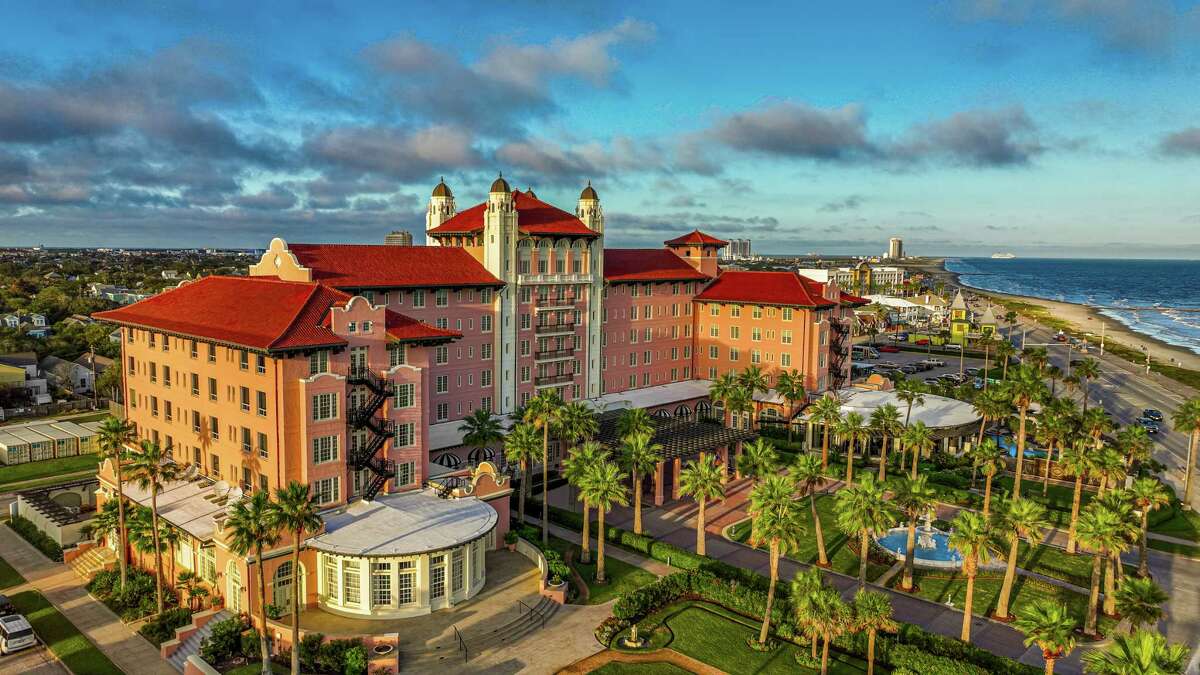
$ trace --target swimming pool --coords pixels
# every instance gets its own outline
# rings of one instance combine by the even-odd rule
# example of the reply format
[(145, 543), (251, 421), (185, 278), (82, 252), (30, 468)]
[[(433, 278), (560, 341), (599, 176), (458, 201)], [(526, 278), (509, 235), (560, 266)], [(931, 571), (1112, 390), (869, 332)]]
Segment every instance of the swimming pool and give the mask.
[[(1011, 457), (1016, 457), (1017, 453), (1017, 445), (1016, 440), (1010, 437), (1001, 437), (996, 439), (998, 444)], [(1046, 451), (1039, 449), (1029, 448), (1027, 442), (1027, 447), (1024, 453), (1026, 458), (1037, 458), (1042, 459), (1046, 457)]]

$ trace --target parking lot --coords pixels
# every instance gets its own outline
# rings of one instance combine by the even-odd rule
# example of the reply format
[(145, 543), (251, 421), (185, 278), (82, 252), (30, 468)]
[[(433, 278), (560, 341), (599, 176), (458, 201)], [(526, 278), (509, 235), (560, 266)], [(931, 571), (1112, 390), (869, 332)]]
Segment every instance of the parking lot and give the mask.
[(43, 644), (5, 656), (0, 656), (0, 672), (27, 675), (68, 675), (69, 671), (53, 658)]
[[(892, 364), (899, 366), (909, 365), (932, 358), (944, 361), (946, 365), (911, 374), (905, 373), (906, 377), (920, 381), (950, 374), (958, 375), (959, 371), (959, 357), (950, 355), (928, 354), (923, 351), (911, 351), (904, 349), (900, 351), (892, 353), (881, 351), (877, 359), (866, 359), (859, 357), (854, 359), (855, 364), (871, 364), (875, 365)], [(983, 359), (964, 357), (963, 364), (964, 373), (969, 368), (983, 368)], [(875, 350), (887, 343), (881, 341), (875, 346)]]

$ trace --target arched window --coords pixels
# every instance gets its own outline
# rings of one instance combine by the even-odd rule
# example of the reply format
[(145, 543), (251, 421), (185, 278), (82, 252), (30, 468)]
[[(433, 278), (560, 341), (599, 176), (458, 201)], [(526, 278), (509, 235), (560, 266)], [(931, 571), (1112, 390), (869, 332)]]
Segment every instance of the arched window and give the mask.
[[(290, 614), (292, 607), (292, 595), (296, 587), (297, 579), (293, 571), (293, 563), (289, 560), (282, 563), (276, 570), (271, 581), (272, 589), (271, 604), (275, 605), (283, 615)], [(300, 594), (303, 602), (304, 590), (304, 568), (301, 563), (299, 581)]]

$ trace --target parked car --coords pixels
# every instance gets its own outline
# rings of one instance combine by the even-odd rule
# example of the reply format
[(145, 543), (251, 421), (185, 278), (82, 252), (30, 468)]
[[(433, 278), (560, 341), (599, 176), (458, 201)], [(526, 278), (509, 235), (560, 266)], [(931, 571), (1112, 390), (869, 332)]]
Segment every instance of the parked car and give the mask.
[(1142, 417), (1157, 422), (1161, 423), (1164, 418), (1162, 412), (1156, 409), (1149, 408), (1142, 411)]
[(940, 380), (934, 377), (924, 378), (923, 382), (927, 385), (934, 386), (939, 384)]
[(978, 367), (969, 367), (965, 369), (965, 373), (971, 376), (975, 376), (979, 375), (982, 369)]
[(899, 346), (891, 345), (883, 345), (879, 347), (878, 351), (884, 353), (896, 353), (900, 352)]
[(899, 370), (904, 373), (910, 375), (915, 374), (919, 372), (918, 368), (913, 365), (904, 365), (906, 366), (901, 366)]
[(1065, 333), (1060, 332), (1053, 335), (1053, 340), (1060, 343), (1069, 341)]
[(5, 616), (17, 613), (7, 596), (0, 594), (0, 616)]
[(928, 338), (922, 338), (915, 341), (915, 344), (918, 345), (922, 346), (926, 346), (930, 344), (930, 342)]
[(7, 655), (19, 650), (34, 646), (37, 642), (37, 638), (30, 624), (25, 617), (19, 614), (10, 614), (0, 618), (0, 654)]
[(944, 367), (947, 363), (943, 360), (935, 358), (928, 358), (923, 361), (931, 365), (930, 366), (934, 368), (940, 367)]
[(954, 343), (947, 343), (943, 345), (942, 344), (942, 348), (947, 350), (954, 351), (962, 351), (962, 346)]

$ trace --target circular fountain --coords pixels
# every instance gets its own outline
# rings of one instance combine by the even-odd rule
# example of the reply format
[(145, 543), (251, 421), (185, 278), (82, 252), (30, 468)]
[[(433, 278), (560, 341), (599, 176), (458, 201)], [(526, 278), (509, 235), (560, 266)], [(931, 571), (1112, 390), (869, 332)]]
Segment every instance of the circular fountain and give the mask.
[[(922, 519), (924, 523), (916, 528), (916, 540), (914, 548), (914, 562), (917, 566), (933, 568), (958, 570), (962, 564), (962, 557), (960, 553), (949, 546), (949, 534), (933, 527), (931, 514), (926, 513)], [(883, 536), (876, 540), (881, 547), (899, 561), (904, 561), (908, 538), (908, 527), (898, 527), (891, 529)]]

